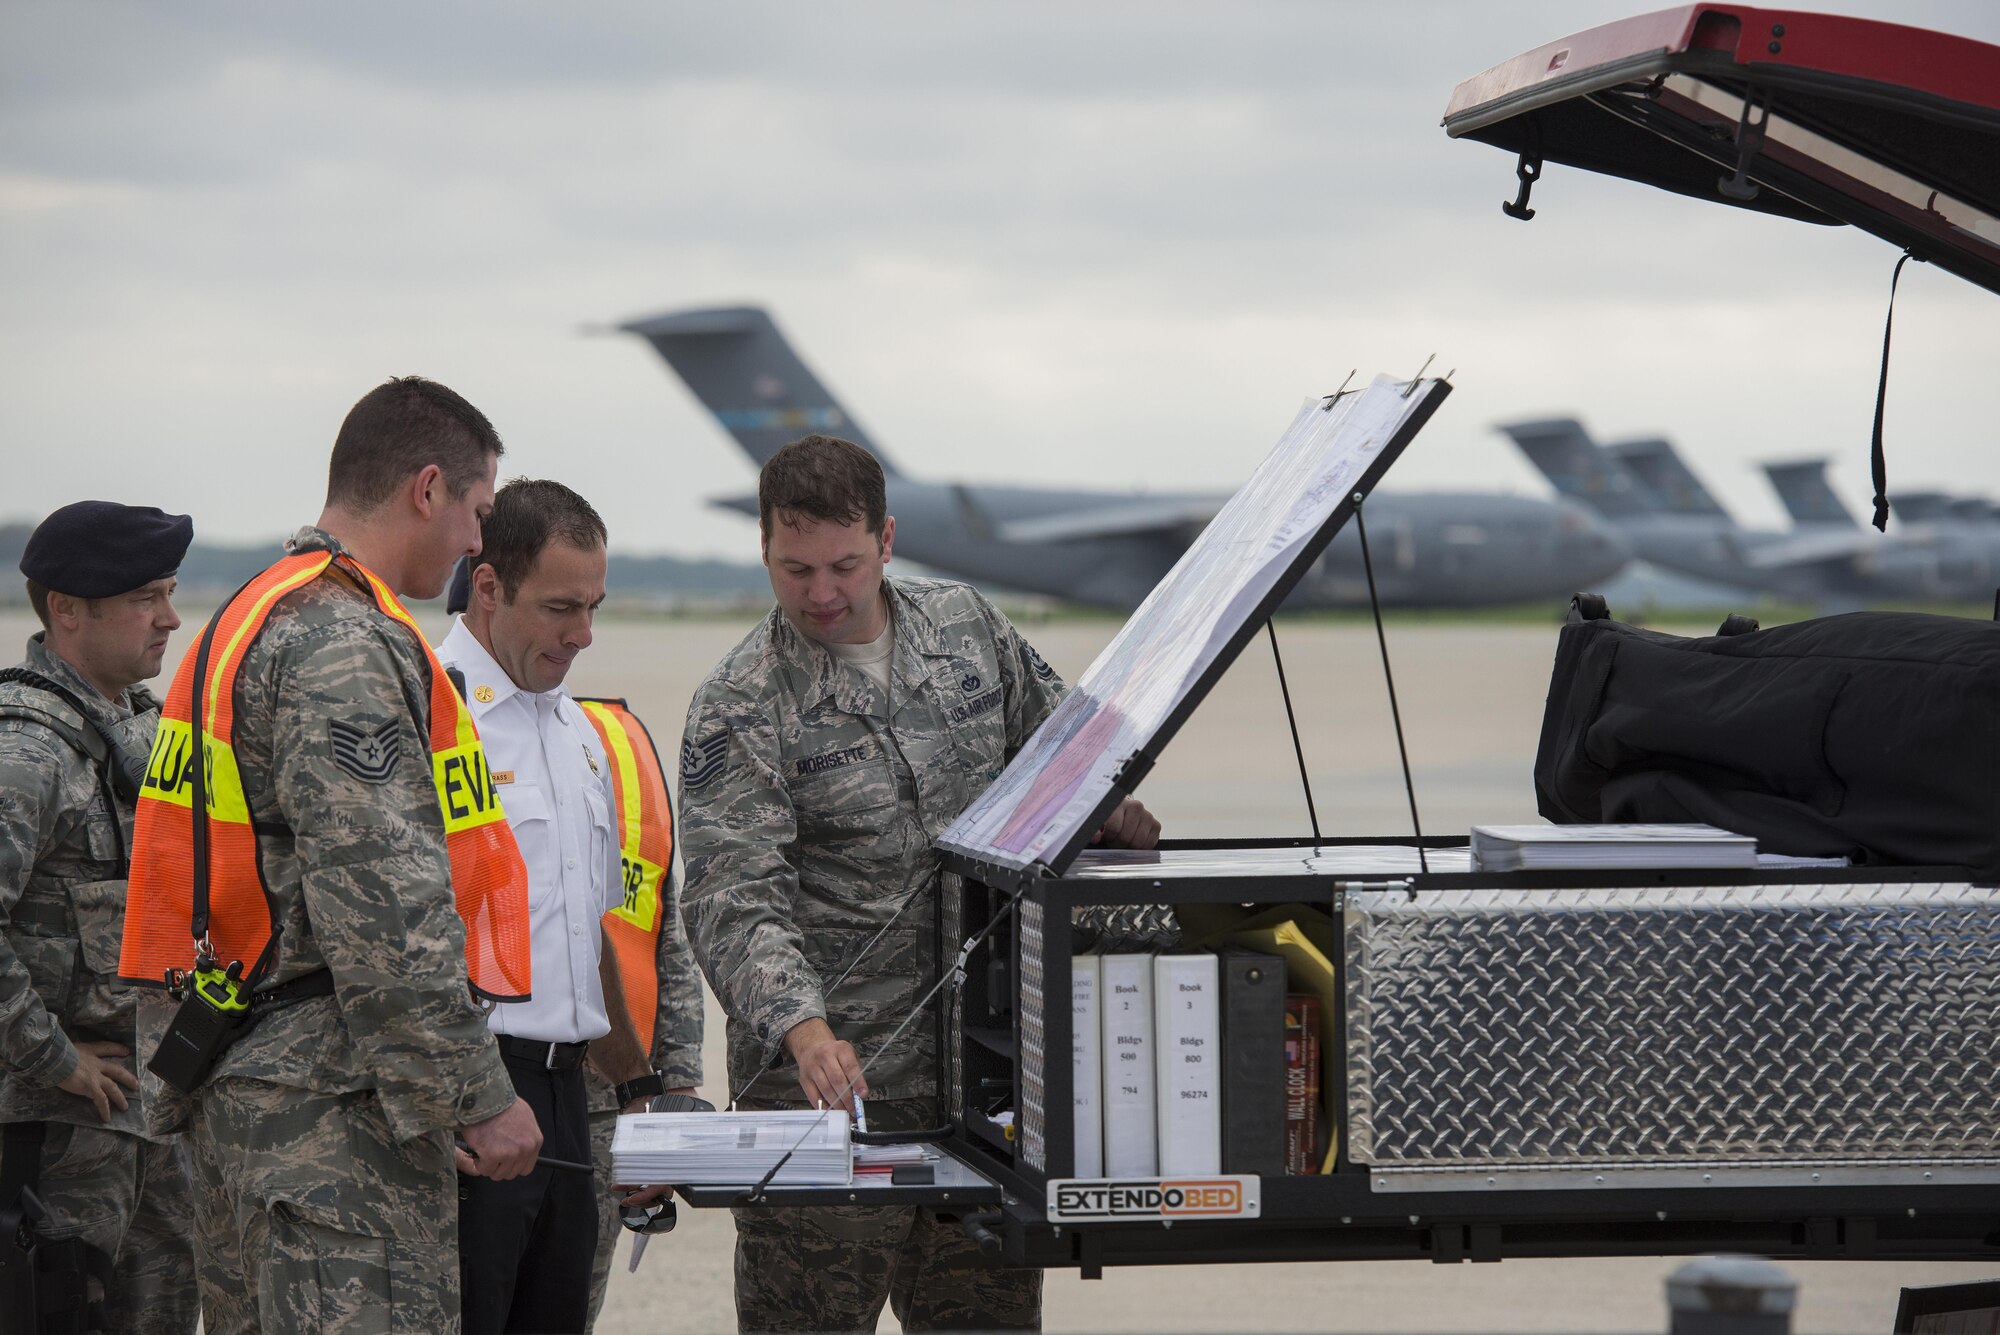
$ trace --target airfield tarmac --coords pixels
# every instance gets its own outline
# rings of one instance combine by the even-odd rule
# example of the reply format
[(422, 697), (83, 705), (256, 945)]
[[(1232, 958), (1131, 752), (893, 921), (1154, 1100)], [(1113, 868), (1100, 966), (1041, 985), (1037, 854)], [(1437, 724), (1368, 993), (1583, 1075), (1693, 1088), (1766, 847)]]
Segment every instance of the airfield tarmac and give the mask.
[[(1065, 1270), (1047, 1277), (1045, 1325), (1050, 1332), (1277, 1331), (1358, 1332), (1657, 1332), (1667, 1328), (1662, 1282), (1681, 1258), (1437, 1266), (1422, 1262), (1130, 1268), (1087, 1283)], [(1531, 770), (1555, 633), (1554, 617), (1546, 625), (1391, 621), (1389, 641), (1423, 823), (1428, 834), (1463, 832), (1472, 823), (1535, 820)], [(1310, 831), (1268, 642), (1258, 637), (1164, 753), (1140, 794), (1173, 836), (1301, 835)], [(1386, 836), (1409, 831), (1409, 818), (1374, 632), (1365, 622), (1307, 620), (1280, 624), (1279, 639), (1324, 833)], [(697, 620), (603, 617), (569, 681), (576, 693), (626, 696), (668, 756), (676, 753), (685, 709), (697, 681), (755, 620), (750, 615)], [(621, 1238), (600, 1335), (732, 1331), (732, 1228), (725, 1212), (681, 1208), (677, 1231), (654, 1239), (638, 1275), (625, 1273), (629, 1241)], [(1900, 1287), (1994, 1277), (1985, 1266), (1790, 1262), (1801, 1291), (1795, 1331), (1823, 1335), (1889, 1331)], [(1059, 619), (1022, 626), (1053, 667), (1073, 681), (1118, 628), (1112, 619)], [(722, 1018), (710, 998), (706, 1096), (721, 1102)], [(0, 610), (0, 645), (18, 645), (35, 626), (24, 608)], [(160, 691), (201, 621), (186, 611), (187, 626), (176, 636)], [(433, 610), (419, 618), (441, 636), (445, 619)]]
[[(1439, 1267), (1425, 1262), (1127, 1268), (1086, 1283), (1069, 1270), (1047, 1274), (1044, 1325), (1049, 1332), (1278, 1331), (1355, 1332), (1658, 1332), (1667, 1327), (1663, 1280), (1684, 1258), (1510, 1262)], [(1461, 833), (1474, 823), (1536, 820), (1531, 774), (1555, 637), (1554, 614), (1546, 625), (1391, 621), (1387, 635), (1423, 825), (1428, 833)], [(1161, 756), (1139, 793), (1174, 837), (1305, 835), (1310, 828), (1268, 641), (1256, 638)], [(1323, 833), (1372, 836), (1407, 833), (1410, 823), (1376, 637), (1366, 623), (1309, 619), (1280, 623), (1278, 637)], [(630, 1243), (622, 1239), (599, 1335), (732, 1331), (732, 1227), (724, 1212), (682, 1209), (676, 1232), (654, 1240), (637, 1276), (624, 1271)], [(664, 746), (673, 746), (694, 685), (751, 623), (745, 621), (602, 621), (597, 642), (573, 671), (573, 689), (626, 695)], [(1788, 1262), (1802, 1289), (1795, 1331), (1817, 1335), (1857, 1335), (1891, 1329), (1899, 1287), (1992, 1277), (1986, 1266)], [(1119, 628), (1115, 621), (1058, 619), (1039, 625), (1023, 619), (1024, 632), (1064, 678), (1074, 681)], [(710, 1073), (721, 1071), (722, 1019), (711, 998), (706, 1049)], [(899, 1329), (886, 1312), (881, 1329)]]

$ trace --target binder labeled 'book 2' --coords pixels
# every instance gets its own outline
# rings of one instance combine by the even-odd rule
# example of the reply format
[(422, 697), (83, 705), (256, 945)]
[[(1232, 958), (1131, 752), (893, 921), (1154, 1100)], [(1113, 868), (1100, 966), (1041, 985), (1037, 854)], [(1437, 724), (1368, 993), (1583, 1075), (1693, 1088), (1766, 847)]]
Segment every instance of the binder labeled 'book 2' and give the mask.
[(1158, 1174), (1154, 1048), (1154, 957), (1148, 954), (1115, 954), (1102, 956), (1100, 1009), (1103, 1017), (1103, 1171), (1109, 1177), (1150, 1177)]

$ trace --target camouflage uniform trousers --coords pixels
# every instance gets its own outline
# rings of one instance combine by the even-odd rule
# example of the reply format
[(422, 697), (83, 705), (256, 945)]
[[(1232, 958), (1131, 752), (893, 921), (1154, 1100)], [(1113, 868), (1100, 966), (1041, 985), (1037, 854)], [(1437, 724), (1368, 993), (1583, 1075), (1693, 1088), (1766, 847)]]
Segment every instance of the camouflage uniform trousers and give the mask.
[(250, 1079), (226, 1077), (212, 1081), (199, 1092), (190, 1135), (194, 1177), (196, 1238), (206, 1335), (246, 1335), (264, 1331), (325, 1335), (454, 1335), (460, 1327), (456, 1183), (449, 1135), (441, 1129), (400, 1143), (394, 1139), (374, 1091), (323, 1094)]
[[(1041, 1271), (1002, 1268), (982, 1257), (956, 1220), (942, 1220), (929, 1208), (857, 1207), (733, 1208), (737, 1229), (735, 1292), (739, 1332), (873, 1332), (886, 1299), (905, 1331), (952, 1330), (1041, 1330)], [(867, 1102), (870, 1130), (902, 1130), (934, 1125), (938, 1120), (936, 1103), (930, 1098)], [(803, 1104), (745, 1100), (742, 1107), (799, 1107)]]
[(621, 1238), (628, 1235), (619, 1221), (619, 1193), (614, 1190), (611, 1150), (618, 1114), (616, 1109), (590, 1112), (589, 1123), (595, 1186), (598, 1197), (600, 1214), (597, 1247), (593, 1261), (589, 1310), (589, 1324), (594, 1326), (606, 1294), (614, 1258)]
[(112, 1258), (112, 1269), (101, 1309), (103, 1335), (193, 1335), (199, 1309), (190, 1232), (191, 1208), (186, 1147), (180, 1139), (157, 1142), (126, 1133), (51, 1121), (46, 1128), (38, 1193), (51, 1215), (39, 1233), (48, 1242), (79, 1238)]

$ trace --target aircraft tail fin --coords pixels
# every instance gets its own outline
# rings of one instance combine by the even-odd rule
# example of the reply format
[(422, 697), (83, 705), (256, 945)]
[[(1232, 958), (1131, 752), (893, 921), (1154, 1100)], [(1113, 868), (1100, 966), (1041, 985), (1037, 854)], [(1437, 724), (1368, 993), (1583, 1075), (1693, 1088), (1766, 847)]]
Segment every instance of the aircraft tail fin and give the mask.
[(1664, 512), (1733, 521), (1725, 508), (1720, 505), (1667, 439), (1654, 437), (1623, 442), (1606, 447), (1609, 454), (1627, 467)]
[(1906, 523), (1932, 523), (1952, 518), (1951, 498), (1942, 492), (1910, 492), (1891, 496), (1890, 503), (1893, 511), (1899, 520)]
[(688, 310), (625, 322), (617, 329), (644, 337), (759, 467), (786, 443), (811, 432), (838, 435), (872, 451), (888, 476), (898, 476), (896, 469), (797, 355), (767, 312), (758, 306)]
[(1560, 494), (1580, 502), (1606, 517), (1625, 517), (1654, 512), (1656, 507), (1645, 494), (1641, 485), (1626, 466), (1603, 451), (1575, 419), (1549, 419), (1499, 425), (1498, 429), (1506, 433)]
[(1827, 459), (1808, 459), (1791, 462), (1764, 463), (1763, 470), (1795, 525), (1804, 526), (1855, 528), (1859, 527), (1857, 519), (1832, 489), (1825, 475)]

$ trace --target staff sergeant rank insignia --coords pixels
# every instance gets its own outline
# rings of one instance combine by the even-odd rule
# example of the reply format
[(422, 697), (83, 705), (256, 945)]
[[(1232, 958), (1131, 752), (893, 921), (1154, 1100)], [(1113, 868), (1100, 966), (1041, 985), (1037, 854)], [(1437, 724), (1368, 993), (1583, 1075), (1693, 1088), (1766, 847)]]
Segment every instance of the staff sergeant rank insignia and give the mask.
[(352, 725), (336, 719), (328, 722), (333, 755), (340, 767), (361, 781), (377, 784), (386, 782), (394, 772), (400, 758), (400, 740), (397, 720), (393, 719), (373, 728)]
[(1055, 675), (1052, 669), (1032, 645), (1028, 645), (1024, 642), (1023, 646), (1027, 651), (1033, 671), (1043, 680), (1054, 680)]
[(681, 750), (681, 778), (684, 787), (700, 788), (721, 774), (726, 756), (729, 733), (726, 729), (698, 741), (684, 741)]

